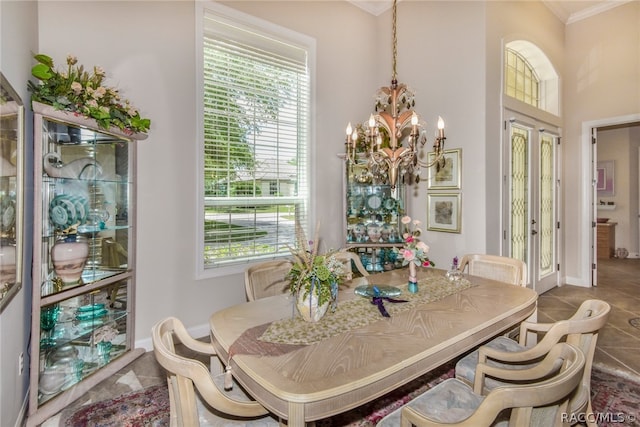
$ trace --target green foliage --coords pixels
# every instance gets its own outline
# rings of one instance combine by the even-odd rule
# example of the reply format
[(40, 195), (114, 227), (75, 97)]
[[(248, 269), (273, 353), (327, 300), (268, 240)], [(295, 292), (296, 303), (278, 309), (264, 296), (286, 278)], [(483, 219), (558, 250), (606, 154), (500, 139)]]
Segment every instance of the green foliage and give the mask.
[(233, 182), (231, 185), (231, 196), (236, 197), (257, 197), (261, 195), (262, 191), (260, 187), (256, 185), (254, 181), (242, 181), (240, 182)]
[(77, 65), (77, 59), (72, 56), (67, 56), (67, 71), (55, 71), (53, 59), (45, 54), (35, 54), (34, 59), (39, 62), (32, 69), (32, 75), (39, 80), (38, 84), (28, 81), (28, 90), (32, 92), (31, 100), (52, 106), (56, 109), (71, 112), (95, 119), (101, 128), (108, 129), (113, 126), (123, 131), (134, 133), (148, 131), (151, 123), (150, 119), (142, 118), (137, 109), (126, 99), (122, 99), (117, 89), (109, 87), (103, 84), (105, 73), (101, 67), (94, 67), (92, 73), (87, 72), (82, 65)]

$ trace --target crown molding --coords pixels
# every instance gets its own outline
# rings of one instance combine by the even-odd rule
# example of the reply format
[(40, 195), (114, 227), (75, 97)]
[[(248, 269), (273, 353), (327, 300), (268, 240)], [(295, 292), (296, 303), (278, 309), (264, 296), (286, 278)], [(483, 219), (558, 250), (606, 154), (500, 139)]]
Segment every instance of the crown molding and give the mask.
[(379, 16), (380, 15), (387, 10), (391, 8), (393, 3), (392, 0), (347, 0), (348, 2), (365, 11), (375, 16)]

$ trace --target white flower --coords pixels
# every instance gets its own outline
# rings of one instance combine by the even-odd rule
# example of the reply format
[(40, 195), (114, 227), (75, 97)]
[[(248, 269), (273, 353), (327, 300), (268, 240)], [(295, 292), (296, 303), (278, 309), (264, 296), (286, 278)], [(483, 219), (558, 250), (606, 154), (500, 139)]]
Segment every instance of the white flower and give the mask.
[(79, 83), (74, 81), (71, 85), (71, 88), (76, 95), (79, 95), (82, 91), (82, 85)]
[(106, 94), (106, 90), (104, 87), (100, 86), (92, 93), (92, 97), (96, 99), (100, 99), (101, 98)]

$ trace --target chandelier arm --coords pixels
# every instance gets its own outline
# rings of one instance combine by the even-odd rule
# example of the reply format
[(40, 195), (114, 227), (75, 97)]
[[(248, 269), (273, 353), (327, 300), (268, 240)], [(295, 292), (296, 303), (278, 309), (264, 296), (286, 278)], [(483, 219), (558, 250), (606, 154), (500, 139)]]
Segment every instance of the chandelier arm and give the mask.
[(433, 160), (428, 162), (424, 162), (419, 159), (416, 159), (419, 166), (425, 168), (429, 168), (435, 165), (441, 161), (444, 157), (444, 151), (441, 151), (440, 154), (436, 155)]

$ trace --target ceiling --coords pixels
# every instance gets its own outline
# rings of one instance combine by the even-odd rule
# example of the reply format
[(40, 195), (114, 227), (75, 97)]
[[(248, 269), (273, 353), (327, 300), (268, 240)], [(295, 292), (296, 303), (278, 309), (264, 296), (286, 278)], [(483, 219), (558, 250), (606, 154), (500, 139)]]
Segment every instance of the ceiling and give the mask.
[[(567, 24), (589, 17), (633, 0), (598, 0), (594, 1), (578, 0), (541, 0), (561, 21)], [(379, 15), (392, 7), (392, 0), (346, 0), (356, 6), (374, 15)]]

